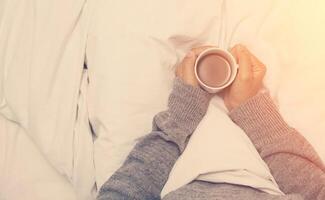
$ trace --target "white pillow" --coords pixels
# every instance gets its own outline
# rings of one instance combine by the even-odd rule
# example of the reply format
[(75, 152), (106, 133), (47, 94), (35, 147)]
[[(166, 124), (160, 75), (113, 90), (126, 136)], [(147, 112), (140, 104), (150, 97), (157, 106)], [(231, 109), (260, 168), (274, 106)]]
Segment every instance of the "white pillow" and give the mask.
[(162, 197), (171, 192), (195, 180), (199, 180), (217, 183), (228, 183), (238, 185), (242, 185), (257, 189), (269, 193), (279, 195), (283, 194), (278, 187), (267, 166), (262, 159), (244, 131), (234, 124), (228, 116), (225, 108), (222, 99), (218, 97), (214, 97), (211, 102), (206, 115), (193, 134), (185, 150), (174, 166), (166, 183), (162, 192)]

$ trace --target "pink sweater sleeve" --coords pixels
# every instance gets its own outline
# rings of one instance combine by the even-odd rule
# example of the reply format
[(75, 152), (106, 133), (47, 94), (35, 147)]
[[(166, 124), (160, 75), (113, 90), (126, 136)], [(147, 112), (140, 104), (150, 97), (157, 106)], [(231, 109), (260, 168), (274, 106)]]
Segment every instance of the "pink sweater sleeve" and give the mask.
[(307, 200), (325, 200), (325, 167), (321, 160), (313, 148), (304, 137), (293, 128), (288, 125), (281, 116), (274, 103), (268, 93), (260, 93), (237, 108), (231, 111), (230, 116), (233, 121), (244, 130), (253, 143), (263, 159), (268, 165), (281, 190), (287, 194), (297, 193), (301, 195)]

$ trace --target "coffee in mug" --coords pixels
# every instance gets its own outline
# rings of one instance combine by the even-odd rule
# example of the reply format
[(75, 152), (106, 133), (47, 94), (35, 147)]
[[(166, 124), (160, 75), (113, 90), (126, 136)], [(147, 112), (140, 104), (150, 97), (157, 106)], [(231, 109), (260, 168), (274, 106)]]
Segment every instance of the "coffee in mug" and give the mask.
[(198, 81), (201, 87), (207, 91), (211, 93), (215, 93), (229, 86), (234, 80), (237, 74), (237, 65), (235, 60), (231, 54), (227, 51), (219, 48), (214, 47), (204, 50), (198, 57), (195, 64), (195, 74)]
[(230, 77), (231, 71), (228, 61), (221, 56), (217, 54), (209, 54), (205, 56), (201, 58), (201, 59), (198, 63), (197, 70), (198, 76), (203, 83), (210, 87), (220, 87), (227, 83)]

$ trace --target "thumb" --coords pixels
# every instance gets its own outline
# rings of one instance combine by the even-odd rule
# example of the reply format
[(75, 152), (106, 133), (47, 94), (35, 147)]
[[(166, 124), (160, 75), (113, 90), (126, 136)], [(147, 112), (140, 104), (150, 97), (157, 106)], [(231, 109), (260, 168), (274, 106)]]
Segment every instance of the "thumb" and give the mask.
[(195, 70), (194, 68), (197, 56), (196, 56), (195, 52), (191, 51), (186, 55), (186, 56), (183, 61), (181, 65), (182, 67), (182, 77), (185, 83), (195, 86), (197, 86), (198, 85), (196, 79), (195, 74)]

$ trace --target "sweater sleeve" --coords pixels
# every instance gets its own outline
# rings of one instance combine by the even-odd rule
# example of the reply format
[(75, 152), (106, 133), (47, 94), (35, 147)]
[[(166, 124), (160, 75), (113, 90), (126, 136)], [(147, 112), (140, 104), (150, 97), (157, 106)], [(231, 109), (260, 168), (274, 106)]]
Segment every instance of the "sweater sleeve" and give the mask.
[(136, 145), (130, 153), (124, 163), (101, 188), (97, 200), (156, 200), (160, 199), (160, 193), (168, 178), (170, 172), (174, 164), (184, 149), (190, 136), (206, 113), (210, 97), (208, 93), (199, 88), (195, 88), (185, 84), (179, 79), (175, 79), (173, 90), (169, 97), (167, 110), (156, 115), (153, 121), (153, 131), (149, 134), (138, 141)]
[(284, 121), (268, 93), (260, 93), (246, 102), (242, 105), (230, 112), (230, 116), (235, 123), (243, 129), (252, 141), (263, 159), (268, 165), (281, 190), (286, 194), (295, 193), (302, 195), (305, 199), (312, 200), (321, 200), (325, 199), (325, 168), (321, 160), (313, 148), (302, 135), (292, 128)]

